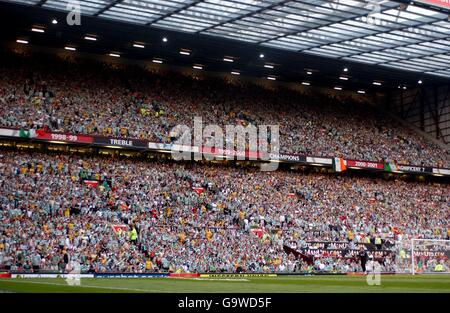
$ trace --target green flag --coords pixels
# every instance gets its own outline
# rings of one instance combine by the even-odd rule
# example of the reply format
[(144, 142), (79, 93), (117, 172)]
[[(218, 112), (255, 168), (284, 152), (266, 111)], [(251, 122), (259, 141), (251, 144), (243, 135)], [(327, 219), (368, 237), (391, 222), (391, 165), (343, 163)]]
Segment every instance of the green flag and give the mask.
[(397, 167), (396, 163), (392, 162), (386, 162), (384, 166), (384, 171), (390, 172), (394, 172), (398, 171), (398, 165)]
[(23, 129), (22, 127), (20, 130), (20, 137), (23, 138), (28, 138), (30, 137), (30, 133), (29, 131), (25, 131), (24, 127)]

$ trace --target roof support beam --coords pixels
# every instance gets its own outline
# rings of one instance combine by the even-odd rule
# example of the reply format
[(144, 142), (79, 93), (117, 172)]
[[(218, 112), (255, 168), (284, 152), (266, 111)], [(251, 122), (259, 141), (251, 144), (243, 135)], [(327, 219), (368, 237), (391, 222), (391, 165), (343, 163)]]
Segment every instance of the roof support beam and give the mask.
[(152, 21), (147, 23), (146, 26), (149, 26), (158, 22), (159, 21), (164, 19), (170, 16), (178, 13), (191, 7), (202, 2), (202, 0), (198, 1), (194, 1), (174, 10), (163, 15), (157, 18)]
[(438, 90), (438, 86), (435, 85), (434, 88), (434, 106), (432, 112), (434, 113), (435, 131), (436, 135), (436, 139), (440, 139), (442, 136), (443, 138), (442, 133), (440, 127), (440, 121), (439, 106), (438, 95), (439, 97)]
[(279, 3), (275, 3), (270, 5), (266, 7), (261, 8), (255, 11), (250, 12), (246, 14), (235, 17), (221, 22), (205, 28), (197, 32), (198, 33), (202, 32), (207, 31), (216, 27), (239, 20), (262, 12), (273, 8), (278, 6), (282, 6), (284, 4), (288, 2), (290, 2), (293, 0), (286, 0)]
[(93, 16), (96, 17), (101, 14), (108, 10), (117, 4), (121, 3), (124, 0), (115, 0), (113, 1), (109, 4), (104, 7), (94, 14)]
[(419, 90), (420, 94), (420, 105), (419, 109), (420, 123), (420, 129), (423, 131), (425, 131), (425, 99), (424, 90), (422, 86)]
[[(332, 21), (325, 24), (310, 28), (306, 31), (316, 30), (337, 23), (341, 23), (348, 20), (353, 20), (362, 17), (371, 12), (369, 9), (366, 9), (363, 7), (359, 9), (365, 9), (366, 11), (364, 15), (359, 14), (355, 14), (355, 16), (351, 18), (346, 17), (342, 17), (340, 20), (336, 21)], [(264, 43), (269, 41), (276, 40), (290, 36), (294, 36), (304, 31), (293, 31), (288, 33), (277, 36), (271, 39), (258, 42), (258, 44)], [(384, 10), (379, 11), (382, 13), (386, 10), (386, 11), (392, 9), (391, 7), (385, 7)]]

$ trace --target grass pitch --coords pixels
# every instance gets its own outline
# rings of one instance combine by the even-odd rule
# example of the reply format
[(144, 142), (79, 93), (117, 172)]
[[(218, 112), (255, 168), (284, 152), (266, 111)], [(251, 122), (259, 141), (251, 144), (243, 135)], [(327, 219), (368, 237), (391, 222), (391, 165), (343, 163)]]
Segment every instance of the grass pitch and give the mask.
[(132, 279), (122, 278), (82, 278), (80, 286), (71, 286), (62, 278), (30, 278), (0, 279), (0, 292), (51, 293), (188, 293), (192, 292), (213, 293), (219, 292), (226, 293), (246, 292), (251, 293), (300, 293), (315, 292), (324, 293), (331, 292), (344, 293), (367, 292), (371, 293), (388, 292), (413, 293), (429, 292), (434, 293), (450, 293), (450, 275), (395, 275), (391, 276), (381, 276), (381, 286), (371, 286), (367, 284), (366, 277), (360, 276), (281, 276), (268, 278), (254, 277), (242, 279), (182, 278), (136, 278)]

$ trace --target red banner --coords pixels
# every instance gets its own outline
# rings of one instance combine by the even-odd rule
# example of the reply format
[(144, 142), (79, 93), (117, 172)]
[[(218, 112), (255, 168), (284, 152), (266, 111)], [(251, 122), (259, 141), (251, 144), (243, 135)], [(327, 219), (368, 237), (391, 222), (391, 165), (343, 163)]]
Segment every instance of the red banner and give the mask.
[(128, 227), (127, 225), (123, 224), (112, 224), (111, 226), (115, 233), (118, 233), (119, 229), (123, 231), (127, 231)]
[(204, 188), (202, 187), (192, 187), (193, 190), (198, 194), (200, 194), (204, 192)]
[(88, 186), (94, 188), (96, 188), (98, 186), (99, 182), (95, 180), (84, 180), (84, 183)]
[(359, 161), (355, 160), (346, 160), (346, 166), (349, 167), (356, 167), (370, 169), (378, 169), (383, 170), (384, 168), (384, 163), (380, 162)]
[(36, 131), (36, 139), (41, 139), (45, 140), (58, 141), (70, 142), (83, 143), (91, 143), (93, 142), (93, 138), (92, 136), (80, 135), (67, 134), (55, 133), (49, 133), (40, 131)]
[(435, 6), (443, 8), (450, 9), (450, 0), (416, 0), (416, 2), (418, 2), (428, 4), (434, 6)]
[(259, 238), (261, 238), (263, 234), (263, 232), (261, 228), (254, 228), (250, 230), (252, 231), (251, 232), (257, 236)]

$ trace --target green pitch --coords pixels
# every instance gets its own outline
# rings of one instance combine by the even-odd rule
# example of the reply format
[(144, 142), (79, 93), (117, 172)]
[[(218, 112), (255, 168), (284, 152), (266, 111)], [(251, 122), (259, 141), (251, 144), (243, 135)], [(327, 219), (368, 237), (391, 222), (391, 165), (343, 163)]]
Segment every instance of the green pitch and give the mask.
[(65, 292), (100, 293), (137, 293), (144, 292), (162, 293), (166, 292), (173, 293), (202, 292), (206, 293), (215, 292), (234, 293), (232, 292), (268, 293), (287, 292), (291, 293), (306, 292), (409, 292), (415, 293), (420, 292), (450, 292), (450, 275), (394, 275), (392, 276), (382, 276), (380, 286), (369, 286), (366, 282), (366, 278), (359, 276), (285, 276), (269, 278), (221, 279), (201, 278), (139, 278), (135, 279), (115, 278), (81, 278), (81, 286), (69, 286), (64, 279), (41, 278), (37, 279), (26, 278), (10, 279), (0, 279), (0, 292), (34, 292), (57, 293)]

